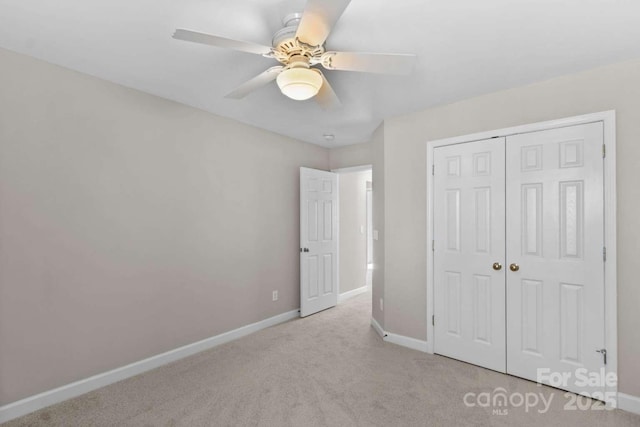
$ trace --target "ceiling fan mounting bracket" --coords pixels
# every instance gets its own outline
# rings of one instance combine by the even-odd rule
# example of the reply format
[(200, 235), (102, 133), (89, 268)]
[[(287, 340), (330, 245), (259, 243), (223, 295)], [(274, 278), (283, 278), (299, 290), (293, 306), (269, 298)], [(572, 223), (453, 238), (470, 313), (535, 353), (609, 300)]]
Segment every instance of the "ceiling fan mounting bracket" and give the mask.
[(296, 12), (297, 13), (292, 13), (288, 14), (284, 17), (282, 21), (284, 26), (287, 27), (293, 27), (297, 28), (302, 18), (302, 13)]

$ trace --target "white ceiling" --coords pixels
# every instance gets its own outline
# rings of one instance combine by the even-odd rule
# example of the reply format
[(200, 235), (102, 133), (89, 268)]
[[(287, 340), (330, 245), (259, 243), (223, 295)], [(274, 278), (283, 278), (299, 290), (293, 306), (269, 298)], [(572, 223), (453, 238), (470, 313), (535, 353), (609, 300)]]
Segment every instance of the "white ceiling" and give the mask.
[[(327, 48), (331, 50), (413, 53), (419, 55), (413, 75), (402, 77), (335, 71), (325, 73), (342, 101), (343, 109), (328, 113), (311, 101), (297, 102), (280, 95), (275, 82), (239, 101), (224, 98), (225, 93), (277, 63), (273, 59), (174, 40), (171, 36), (174, 29), (180, 27), (268, 45), (286, 13), (303, 11), (305, 0), (0, 0), (0, 46), (127, 86), (325, 147), (366, 142), (383, 119), (441, 104), (640, 56), (640, 0), (353, 0), (327, 40)], [(322, 138), (325, 133), (335, 134), (335, 141), (328, 143)]]

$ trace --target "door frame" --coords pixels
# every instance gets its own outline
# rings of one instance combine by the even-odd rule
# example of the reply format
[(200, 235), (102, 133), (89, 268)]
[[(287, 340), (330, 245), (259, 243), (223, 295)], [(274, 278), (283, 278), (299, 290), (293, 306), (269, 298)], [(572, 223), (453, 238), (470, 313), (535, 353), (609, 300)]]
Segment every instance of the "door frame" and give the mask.
[(340, 240), (340, 206), (339, 199), (340, 175), (343, 173), (362, 172), (366, 171), (373, 170), (373, 164), (365, 164), (356, 166), (330, 169), (329, 173), (330, 172), (338, 174), (338, 202), (337, 206), (338, 224), (338, 238), (337, 261), (338, 274), (337, 283), (338, 301), (337, 305), (341, 303), (340, 296)]
[[(366, 225), (367, 255), (367, 270), (373, 265), (373, 194), (372, 181), (367, 181), (366, 185), (367, 185), (365, 197), (366, 209)], [(368, 185), (371, 183), (371, 186)]]
[[(617, 318), (617, 271), (616, 172), (616, 114), (613, 110), (511, 127), (430, 141), (426, 141), (427, 161), (426, 181), (427, 185), (427, 268), (426, 272), (427, 342), (427, 352), (434, 354), (434, 328), (433, 324), (434, 304), (434, 272), (433, 243), (434, 239), (433, 186), (434, 148), (477, 141), (498, 137), (507, 137), (515, 135), (597, 122), (603, 122), (603, 141), (605, 149), (604, 164), (604, 238), (606, 250), (606, 256), (604, 284), (605, 288), (605, 344), (607, 351), (606, 373), (618, 373)], [(617, 384), (613, 387), (606, 387), (606, 392), (613, 392), (617, 397)]]

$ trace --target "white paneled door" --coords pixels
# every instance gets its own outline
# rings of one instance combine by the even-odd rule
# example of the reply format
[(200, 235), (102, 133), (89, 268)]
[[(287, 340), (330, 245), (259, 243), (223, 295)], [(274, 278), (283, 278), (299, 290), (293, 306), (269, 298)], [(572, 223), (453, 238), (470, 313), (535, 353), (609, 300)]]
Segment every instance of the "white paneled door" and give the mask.
[[(604, 348), (604, 219), (603, 154), (603, 123), (582, 125), (507, 137), (506, 149), (507, 263), (507, 356), (508, 372), (534, 381), (538, 379), (538, 368), (566, 375), (567, 383), (556, 385), (571, 391), (594, 393), (605, 389), (583, 384), (581, 372), (597, 373), (604, 365), (604, 356), (598, 351)], [(548, 374), (539, 379), (548, 383)]]
[(337, 256), (338, 246), (338, 177), (335, 173), (300, 167), (300, 239), (301, 303), (300, 307), (301, 317), (307, 316), (336, 305), (338, 292), (337, 286), (338, 274)]
[(434, 190), (434, 251), (435, 280), (434, 295), (434, 314), (435, 352), (502, 372), (506, 370), (505, 335), (505, 241), (504, 168), (505, 158), (504, 137), (471, 143), (435, 148)]
[(602, 351), (605, 347), (603, 123), (594, 123), (434, 148), (434, 352), (447, 356), (575, 392), (602, 393), (604, 384), (584, 379), (602, 374), (606, 359)]

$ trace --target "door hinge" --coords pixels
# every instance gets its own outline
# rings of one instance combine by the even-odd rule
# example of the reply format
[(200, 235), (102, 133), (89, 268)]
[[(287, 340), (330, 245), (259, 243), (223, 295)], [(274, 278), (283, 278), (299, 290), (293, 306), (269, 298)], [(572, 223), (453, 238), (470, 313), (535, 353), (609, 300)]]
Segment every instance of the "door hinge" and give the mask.
[(606, 146), (607, 145), (603, 144), (602, 149), (603, 158), (607, 157), (606, 156)]
[(432, 251), (435, 252), (435, 240), (432, 240)]
[(605, 349), (599, 349), (601, 350), (596, 350), (596, 352), (601, 353), (603, 356), (604, 365), (608, 364), (607, 363), (607, 350)]
[(432, 176), (435, 175), (435, 166), (433, 163), (432, 168)]
[(603, 261), (606, 262), (607, 258), (607, 252), (606, 247), (603, 247)]
[(432, 325), (435, 326), (435, 315), (432, 315)]

